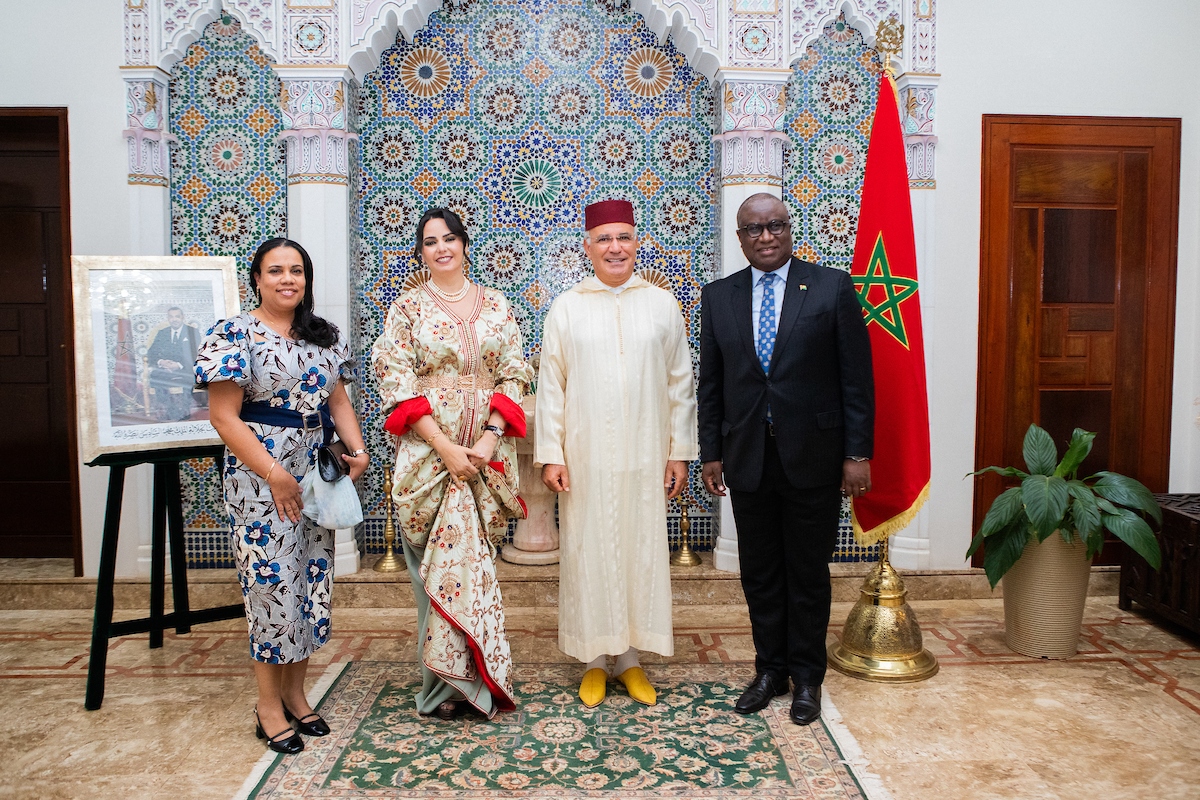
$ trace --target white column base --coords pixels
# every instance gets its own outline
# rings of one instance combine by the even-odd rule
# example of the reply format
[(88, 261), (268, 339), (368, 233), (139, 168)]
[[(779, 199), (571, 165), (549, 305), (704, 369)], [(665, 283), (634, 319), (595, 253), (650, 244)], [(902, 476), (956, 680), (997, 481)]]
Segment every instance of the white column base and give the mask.
[(340, 529), (335, 532), (334, 571), (335, 576), (343, 576), (357, 573), (360, 568), (360, 561), (358, 548), (353, 529)]
[(734, 520), (730, 501), (727, 497), (718, 499), (719, 509), (719, 535), (714, 545), (713, 562), (716, 569), (735, 573), (740, 572), (740, 563), (736, 525)]
[[(120, 529), (115, 573), (115, 577), (149, 577), (151, 572), (152, 530), (153, 466), (145, 463), (126, 469)], [(99, 515), (102, 530), (104, 514), (102, 510)]]
[[(349, 256), (349, 191), (346, 185), (331, 183), (296, 183), (288, 185), (288, 236), (302, 245), (311, 256), (314, 267), (313, 293), (316, 313), (336, 325), (348, 343), (351, 335), (350, 324), (351, 282)], [(335, 575), (342, 576), (357, 573), (360, 568), (359, 552), (353, 529), (336, 530), (334, 562)], [(355, 400), (352, 390), (351, 401)]]
[(928, 507), (923, 507), (918, 513), (916, 519), (900, 533), (890, 537), (888, 560), (896, 569), (911, 570), (930, 569), (931, 565), (930, 544), (928, 529)]
[(336, 325), (348, 342), (350, 337), (350, 313), (351, 293), (348, 188), (344, 185), (317, 183), (297, 183), (288, 186), (288, 236), (302, 245), (311, 256), (314, 267), (314, 281), (313, 292), (316, 313)]

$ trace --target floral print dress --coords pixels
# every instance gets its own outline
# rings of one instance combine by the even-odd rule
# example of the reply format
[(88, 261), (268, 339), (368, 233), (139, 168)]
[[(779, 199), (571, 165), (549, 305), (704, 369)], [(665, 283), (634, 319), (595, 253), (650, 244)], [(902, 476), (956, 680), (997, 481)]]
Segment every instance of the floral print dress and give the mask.
[[(256, 661), (275, 664), (292, 663), (306, 659), (329, 638), (334, 534), (305, 517), (298, 524), (281, 517), (275, 506), (268, 483), (225, 449), (223, 477), (224, 498), (249, 627), (251, 654)], [(339, 380), (352, 381), (353, 362), (342, 338), (331, 349), (285, 338), (247, 312), (219, 322), (208, 331), (198, 351), (195, 372), (199, 386), (230, 379), (244, 390), (244, 402), (265, 401), (274, 406), (312, 415), (326, 401)], [(315, 465), (315, 450), (323, 441), (323, 429), (301, 429), (246, 422), (279, 465), (299, 480)]]
[[(504, 536), (509, 518), (526, 516), (517, 492), (517, 460), (512, 436), (525, 436), (525, 416), (520, 404), (534, 376), (524, 357), (518, 325), (502, 293), (480, 286), (472, 311), (462, 318), (425, 286), (403, 292), (389, 310), (372, 355), (388, 431), (398, 435), (393, 496), (397, 511), (397, 522), (418, 605), (419, 653), (424, 682), (417, 696), (418, 711), (431, 714), (439, 702), (461, 696), (488, 717), (513, 707), (512, 664), (499, 585), (495, 573), (495, 544)], [(462, 484), (451, 479), (437, 452), (409, 427), (422, 416), (429, 413), (450, 439), (467, 447), (479, 438), (492, 410), (503, 415), (506, 430), (489, 465)]]

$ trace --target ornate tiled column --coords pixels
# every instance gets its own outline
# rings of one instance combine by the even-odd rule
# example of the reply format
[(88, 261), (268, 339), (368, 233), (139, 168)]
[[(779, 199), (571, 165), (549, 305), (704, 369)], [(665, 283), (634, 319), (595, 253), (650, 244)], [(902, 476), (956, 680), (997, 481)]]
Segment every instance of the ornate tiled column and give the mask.
[(168, 74), (157, 67), (123, 68), (126, 90), (125, 99), (127, 128), (123, 131), (128, 147), (128, 180), (130, 199), (130, 231), (131, 255), (170, 255), (169, 143), (174, 139), (167, 131)]
[[(289, 237), (303, 245), (314, 262), (314, 293), (317, 313), (336, 324), (345, 337), (350, 337), (350, 311), (353, 303), (350, 264), (351, 241), (350, 198), (350, 141), (358, 137), (350, 129), (351, 106), (350, 71), (341, 67), (289, 67), (277, 65), (282, 84), (280, 101), (286, 130), (280, 138), (286, 143), (288, 184), (287, 208)], [(338, 576), (358, 572), (359, 556), (353, 530), (347, 529), (336, 531), (335, 570)]]
[[(778, 197), (782, 196), (784, 150), (790, 140), (782, 130), (786, 101), (786, 85), (792, 71), (785, 69), (746, 69), (718, 71), (718, 91), (722, 99), (721, 132), (715, 136), (720, 172), (720, 253), (721, 275), (726, 276), (747, 266), (736, 233), (736, 213), (742, 202), (753, 194), (768, 192)], [(725, 571), (738, 571), (739, 565), (736, 528), (730, 503), (726, 497), (720, 501), (720, 533), (714, 544), (714, 566)]]

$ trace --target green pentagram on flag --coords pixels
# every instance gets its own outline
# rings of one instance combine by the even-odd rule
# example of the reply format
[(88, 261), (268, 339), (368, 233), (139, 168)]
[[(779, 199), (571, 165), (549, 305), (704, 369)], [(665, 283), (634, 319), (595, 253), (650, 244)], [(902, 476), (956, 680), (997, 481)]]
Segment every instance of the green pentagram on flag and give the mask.
[[(852, 276), (864, 314), (866, 324), (876, 323), (907, 349), (908, 341), (901, 309), (901, 303), (916, 294), (918, 289), (918, 280), (892, 275), (881, 231), (869, 259), (865, 274)], [(884, 295), (880, 302), (873, 302), (869, 295), (873, 287), (881, 287)]]

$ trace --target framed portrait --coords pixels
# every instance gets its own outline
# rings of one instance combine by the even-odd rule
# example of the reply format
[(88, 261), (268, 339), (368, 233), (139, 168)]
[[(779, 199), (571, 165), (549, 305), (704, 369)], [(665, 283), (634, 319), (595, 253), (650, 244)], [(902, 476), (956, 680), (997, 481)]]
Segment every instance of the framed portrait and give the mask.
[(86, 462), (104, 453), (120, 453), (221, 443), (209, 420), (206, 391), (195, 389), (194, 357), (205, 333), (217, 321), (240, 313), (235, 259), (230, 257), (108, 256), (74, 256), (72, 262), (75, 311), (75, 343), (80, 452)]

